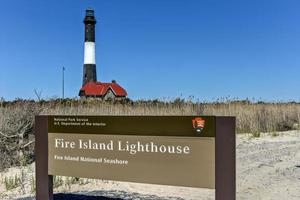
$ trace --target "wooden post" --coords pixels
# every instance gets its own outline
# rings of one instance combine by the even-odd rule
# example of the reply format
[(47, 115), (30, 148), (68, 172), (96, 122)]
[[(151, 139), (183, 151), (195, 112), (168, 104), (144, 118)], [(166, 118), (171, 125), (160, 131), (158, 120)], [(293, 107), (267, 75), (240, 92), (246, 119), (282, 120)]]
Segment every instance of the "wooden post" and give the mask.
[(235, 143), (235, 117), (216, 117), (216, 141), (215, 146), (216, 150), (215, 163), (215, 185), (216, 183), (215, 198), (217, 200), (236, 200), (236, 157), (235, 148), (236, 150)]
[(35, 144), (36, 166), (36, 200), (53, 200), (53, 177), (48, 175), (48, 117), (46, 116), (36, 116), (35, 119)]

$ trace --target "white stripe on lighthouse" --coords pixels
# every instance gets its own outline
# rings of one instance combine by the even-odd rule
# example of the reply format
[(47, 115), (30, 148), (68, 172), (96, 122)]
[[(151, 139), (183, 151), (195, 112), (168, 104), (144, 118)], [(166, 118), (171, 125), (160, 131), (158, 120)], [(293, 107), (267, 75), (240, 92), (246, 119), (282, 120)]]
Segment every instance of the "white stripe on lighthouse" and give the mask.
[(96, 64), (95, 59), (95, 43), (93, 42), (85, 42), (84, 51), (84, 64)]

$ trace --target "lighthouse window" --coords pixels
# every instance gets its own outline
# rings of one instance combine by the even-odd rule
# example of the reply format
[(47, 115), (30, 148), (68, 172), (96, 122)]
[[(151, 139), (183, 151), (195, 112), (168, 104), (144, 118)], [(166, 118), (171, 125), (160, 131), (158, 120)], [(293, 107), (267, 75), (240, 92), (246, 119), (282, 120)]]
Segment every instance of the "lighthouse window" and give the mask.
[(92, 10), (87, 10), (86, 12), (86, 16), (94, 16), (94, 11)]

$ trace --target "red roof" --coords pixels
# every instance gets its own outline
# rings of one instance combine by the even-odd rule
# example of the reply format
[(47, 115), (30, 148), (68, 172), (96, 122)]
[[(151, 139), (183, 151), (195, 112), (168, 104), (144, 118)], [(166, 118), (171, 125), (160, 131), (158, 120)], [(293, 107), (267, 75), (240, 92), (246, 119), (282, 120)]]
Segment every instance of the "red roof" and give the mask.
[(116, 83), (112, 82), (112, 83), (91, 82), (90, 82), (86, 84), (80, 89), (80, 96), (103, 96), (111, 89), (114, 94), (119, 97), (123, 97), (127, 96), (127, 94), (126, 90)]

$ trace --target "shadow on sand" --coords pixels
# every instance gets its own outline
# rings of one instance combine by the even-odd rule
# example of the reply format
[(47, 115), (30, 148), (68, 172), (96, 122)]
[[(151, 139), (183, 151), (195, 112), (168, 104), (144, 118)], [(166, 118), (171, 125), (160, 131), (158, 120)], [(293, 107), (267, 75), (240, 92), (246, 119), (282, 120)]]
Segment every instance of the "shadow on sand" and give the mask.
[(87, 195), (73, 194), (65, 194), (57, 193), (59, 194), (54, 194), (54, 200), (123, 200), (119, 198), (112, 198), (100, 196), (91, 196)]
[[(119, 198), (112, 198), (100, 196), (80, 195), (82, 194), (67, 194), (57, 193), (59, 194), (54, 194), (54, 200), (123, 200)], [(18, 200), (32, 200), (36, 198), (28, 197), (26, 198), (22, 198)]]
[[(134, 199), (153, 200), (183, 200), (183, 198), (179, 197), (160, 197), (155, 195), (145, 194), (133, 193), (129, 193), (125, 191), (118, 191), (114, 190), (108, 191), (101, 191), (97, 190), (95, 191), (82, 191), (74, 194), (68, 193), (55, 193), (54, 196), (54, 200), (130, 200)], [(16, 200), (35, 200), (35, 197), (24, 197), (23, 198), (19, 198)]]

